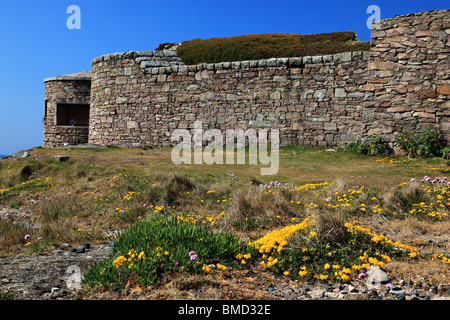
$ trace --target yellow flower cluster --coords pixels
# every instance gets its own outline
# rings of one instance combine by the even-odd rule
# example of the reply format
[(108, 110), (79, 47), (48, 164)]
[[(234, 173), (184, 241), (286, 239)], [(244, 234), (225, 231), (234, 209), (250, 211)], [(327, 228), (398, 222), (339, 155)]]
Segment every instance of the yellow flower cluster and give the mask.
[(130, 200), (137, 195), (141, 193), (138, 193), (133, 191), (129, 191), (123, 198), (123, 200), (127, 200), (128, 201)]
[(152, 252), (154, 254), (158, 257), (160, 257), (164, 255), (169, 255), (169, 252), (165, 250), (163, 252), (163, 248), (159, 246), (158, 246), (154, 248)]
[(362, 227), (359, 225), (354, 225), (353, 223), (357, 223), (359, 222), (355, 221), (352, 223), (348, 222), (349, 223), (345, 223), (345, 227), (349, 230), (348, 231), (353, 233), (360, 232), (365, 233), (371, 236), (371, 241), (378, 243), (387, 244), (392, 246), (398, 249), (402, 250), (406, 252), (410, 252), (409, 254), (411, 258), (413, 258), (419, 254), (416, 250), (418, 250), (416, 248), (408, 245), (402, 244), (401, 242), (397, 241), (392, 241), (382, 234), (378, 235), (371, 232), (370, 229)]
[(33, 179), (19, 184), (10, 188), (2, 189), (0, 189), (0, 196), (4, 194), (8, 193), (12, 191), (19, 190), (24, 187), (31, 186), (38, 188), (38, 190), (45, 190), (54, 186), (51, 184), (52, 178), (40, 179), (42, 178), (36, 178), (38, 179)]
[(342, 279), (344, 281), (348, 281), (350, 279), (351, 269), (345, 267), (341, 269), (343, 270), (335, 271), (334, 276), (338, 279)]
[(320, 187), (325, 186), (331, 183), (329, 182), (323, 182), (325, 183), (309, 184), (304, 185), (297, 187), (292, 188), (294, 189), (290, 189), (291, 192), (300, 191), (305, 190), (316, 189)]
[(316, 274), (318, 275), (314, 275), (313, 277), (319, 280), (324, 280), (328, 279), (329, 276), (328, 275), (320, 274)]
[(111, 262), (116, 269), (122, 266), (125, 262), (129, 262), (128, 268), (132, 268), (134, 264), (133, 265), (133, 261), (136, 262), (147, 259), (146, 258), (144, 253), (142, 250), (138, 255), (137, 253), (134, 249), (130, 249), (127, 254), (129, 258), (127, 258), (123, 255), (121, 255)]
[(450, 258), (449, 258), (443, 254), (441, 253), (436, 252), (432, 255), (431, 259), (434, 260), (441, 260), (446, 263), (450, 264)]
[(276, 257), (275, 259), (271, 256), (267, 257), (265, 254), (261, 257), (264, 259), (268, 258), (267, 259), (267, 262), (264, 260), (263, 259), (260, 263), (269, 267), (273, 266), (279, 263), (280, 262)]
[(331, 208), (344, 207), (350, 207), (351, 205), (351, 201), (354, 200), (355, 195), (361, 194), (363, 189), (364, 189), (364, 185), (359, 189), (349, 189), (346, 193), (341, 196), (340, 197), (339, 192), (335, 192), (334, 194), (336, 197), (337, 204), (328, 203), (330, 204), (326, 205)]
[(228, 268), (228, 267), (220, 263), (217, 263), (216, 265), (218, 269), (223, 270), (227, 270)]
[(199, 222), (204, 224), (209, 223), (210, 225), (214, 225), (218, 219), (219, 219), (225, 214), (225, 210), (216, 216), (207, 216), (199, 215), (187, 214), (184, 216), (177, 216), (177, 221), (179, 221), (189, 223), (194, 223), (192, 224)]
[(301, 266), (303, 267), (300, 267), (300, 271), (298, 273), (299, 276), (302, 277), (306, 276), (308, 273), (308, 271), (307, 271), (305, 266)]
[(248, 254), (244, 254), (240, 253), (236, 255), (236, 259), (239, 260), (240, 260), (241, 264), (245, 264), (248, 262), (244, 259), (251, 259), (251, 255), (250, 253)]
[(211, 272), (212, 270), (212, 268), (211, 267), (207, 265), (203, 265), (202, 270), (207, 272)]
[(108, 202), (109, 200), (109, 198), (104, 196), (102, 195), (104, 194), (100, 194), (99, 196), (94, 197), (94, 201), (102, 203), (103, 202)]
[(123, 263), (127, 261), (127, 258), (126, 258), (122, 255), (118, 257), (114, 260), (112, 264), (113, 264), (113, 265), (116, 269), (120, 267)]
[(228, 267), (220, 263), (215, 264), (217, 265), (203, 265), (202, 270), (208, 272), (208, 273), (212, 271), (215, 267), (219, 270), (227, 270), (228, 268)]
[(274, 250), (281, 252), (282, 248), (287, 244), (287, 239), (291, 236), (298, 231), (306, 228), (311, 225), (313, 220), (309, 216), (305, 220), (298, 224), (288, 226), (280, 230), (276, 230), (268, 234), (252, 243), (249, 243), (249, 245), (253, 245), (261, 253), (268, 253)]

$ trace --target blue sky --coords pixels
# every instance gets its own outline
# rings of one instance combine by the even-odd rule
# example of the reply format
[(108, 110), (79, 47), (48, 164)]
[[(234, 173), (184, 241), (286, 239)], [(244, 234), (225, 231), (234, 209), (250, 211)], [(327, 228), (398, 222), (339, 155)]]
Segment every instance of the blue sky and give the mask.
[[(197, 38), (225, 37), (245, 34), (284, 33), (307, 34), (350, 30), (356, 32), (359, 40), (370, 41), (370, 31), (365, 24), (370, 14), (365, 12), (371, 4), (380, 7), (382, 19), (413, 12), (449, 9), (448, 0), (408, 1), (363, 0), (345, 1), (304, 1), (300, 0), (258, 1), (227, 1), (129, 0), (125, 1), (107, 0), (55, 0), (29, 1), (2, 1), (0, 8), (0, 65), (2, 74), (0, 78), (0, 154), (11, 154), (17, 151), (42, 145), (44, 100), (44, 78), (90, 69), (91, 60), (99, 55), (132, 50), (153, 50), (162, 42), (180, 42)], [(66, 12), (69, 5), (77, 5), (81, 10), (81, 30), (68, 30), (66, 22), (70, 15)]]

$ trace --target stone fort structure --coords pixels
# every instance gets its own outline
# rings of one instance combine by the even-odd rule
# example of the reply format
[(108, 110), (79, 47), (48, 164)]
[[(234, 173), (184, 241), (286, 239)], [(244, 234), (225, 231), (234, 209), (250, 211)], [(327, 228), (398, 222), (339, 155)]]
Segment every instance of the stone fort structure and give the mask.
[(64, 75), (45, 79), (44, 148), (87, 143), (102, 146), (114, 145), (126, 147), (171, 145), (171, 133), (178, 128), (192, 128), (195, 120), (202, 120), (204, 129), (220, 129), (279, 128), (281, 145), (296, 144), (333, 147), (346, 145), (356, 140), (381, 135), (392, 145), (396, 135), (404, 131), (421, 131), (430, 126), (440, 131), (449, 145), (450, 139), (450, 9), (409, 14), (379, 21), (379, 28), (372, 30), (370, 51), (348, 52), (329, 55), (311, 56), (189, 65), (185, 65), (174, 51), (134, 51), (104, 55), (93, 59), (91, 71)]

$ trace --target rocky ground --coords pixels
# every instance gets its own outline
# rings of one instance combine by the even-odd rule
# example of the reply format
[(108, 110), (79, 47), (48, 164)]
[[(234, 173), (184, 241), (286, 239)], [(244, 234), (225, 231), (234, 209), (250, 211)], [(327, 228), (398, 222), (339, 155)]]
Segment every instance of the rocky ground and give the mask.
[(26, 300), (32, 300), (62, 298), (71, 299), (76, 296), (77, 271), (82, 274), (98, 261), (107, 257), (111, 251), (111, 247), (107, 245), (100, 245), (92, 246), (86, 244), (76, 248), (68, 248), (64, 250), (55, 250), (52, 255), (44, 255), (22, 256), (4, 258), (0, 258), (0, 292), (13, 294), (15, 299)]

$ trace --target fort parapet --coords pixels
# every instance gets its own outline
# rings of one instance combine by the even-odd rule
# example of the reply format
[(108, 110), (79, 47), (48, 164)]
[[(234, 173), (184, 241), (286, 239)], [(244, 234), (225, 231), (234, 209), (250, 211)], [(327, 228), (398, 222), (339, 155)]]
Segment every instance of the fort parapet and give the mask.
[(185, 65), (174, 51), (132, 51), (101, 56), (93, 59), (91, 71), (45, 79), (45, 96), (46, 106), (44, 132), (44, 147), (56, 147), (67, 143), (72, 144), (89, 143), (102, 146), (113, 145), (127, 147), (144, 146), (171, 146), (171, 133), (176, 129), (192, 128), (195, 121), (202, 120), (204, 129), (219, 129), (278, 128), (280, 133), (281, 145), (298, 144), (333, 147), (344, 146), (353, 141), (381, 134), (387, 142), (393, 143), (395, 136), (403, 131), (421, 131), (429, 126), (441, 131), (446, 141), (450, 142), (450, 67), (449, 63), (450, 43), (450, 9), (410, 14), (380, 21), (380, 27), (372, 31), (370, 51), (341, 53), (329, 55)]

